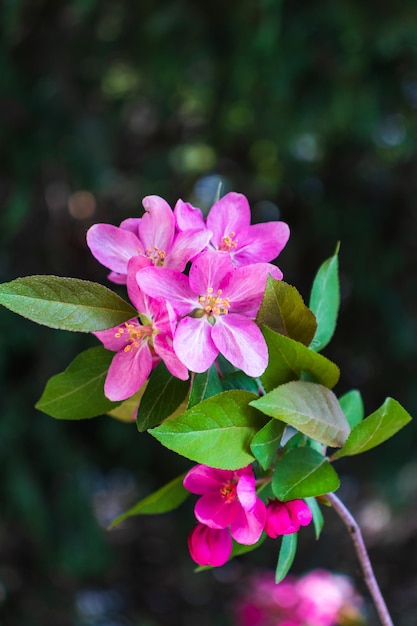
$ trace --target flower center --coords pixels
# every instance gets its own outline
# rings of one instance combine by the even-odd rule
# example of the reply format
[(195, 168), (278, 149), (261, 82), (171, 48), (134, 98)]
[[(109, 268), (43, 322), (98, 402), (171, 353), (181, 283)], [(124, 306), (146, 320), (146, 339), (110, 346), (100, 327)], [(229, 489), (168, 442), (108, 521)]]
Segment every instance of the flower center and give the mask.
[(124, 326), (118, 327), (117, 331), (114, 336), (117, 338), (124, 338), (126, 342), (124, 349), (125, 353), (140, 347), (140, 343), (143, 339), (147, 337), (151, 337), (153, 333), (152, 325), (140, 325), (139, 323), (125, 322)]
[(220, 491), (221, 496), (225, 500), (226, 504), (230, 504), (237, 499), (237, 484), (235, 480), (230, 480), (224, 484)]
[(209, 316), (227, 315), (230, 307), (230, 302), (229, 298), (223, 298), (221, 289), (217, 290), (216, 294), (213, 293), (213, 288), (208, 287), (206, 296), (199, 296), (198, 299), (199, 303), (201, 304), (204, 312)]
[(235, 249), (237, 246), (237, 241), (234, 241), (235, 236), (235, 232), (231, 231), (228, 236), (226, 236), (222, 237), (222, 239), (218, 248), (220, 251), (224, 251), (228, 252)]
[(164, 265), (164, 264), (166, 253), (164, 250), (161, 250), (156, 246), (155, 245), (153, 249), (146, 249), (145, 254), (146, 257), (150, 259), (154, 266), (161, 267)]

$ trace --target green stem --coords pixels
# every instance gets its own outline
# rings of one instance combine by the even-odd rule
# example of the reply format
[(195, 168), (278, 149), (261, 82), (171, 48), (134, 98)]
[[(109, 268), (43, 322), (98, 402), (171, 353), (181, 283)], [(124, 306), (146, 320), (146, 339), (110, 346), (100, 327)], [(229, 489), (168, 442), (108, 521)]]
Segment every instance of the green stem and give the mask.
[(380, 619), (383, 626), (394, 626), (376, 579), (365, 545), (360, 527), (350, 512), (341, 501), (334, 493), (330, 493), (325, 496), (344, 523), (352, 538), (363, 572), (365, 581), (372, 597)]

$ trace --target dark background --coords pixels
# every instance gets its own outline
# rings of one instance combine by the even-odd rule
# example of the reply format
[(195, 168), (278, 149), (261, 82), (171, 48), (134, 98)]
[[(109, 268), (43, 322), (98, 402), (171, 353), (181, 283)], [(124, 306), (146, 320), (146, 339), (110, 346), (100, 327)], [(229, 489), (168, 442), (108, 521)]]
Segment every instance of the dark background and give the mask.
[[(417, 406), (416, 366), (417, 132), (417, 5), (415, 1), (291, 0), (198, 0), (4, 0), (0, 5), (0, 277), (2, 282), (28, 274), (54, 274), (106, 282), (106, 273), (87, 251), (84, 232), (94, 221), (118, 224), (124, 217), (141, 215), (141, 199), (148, 194), (160, 194), (173, 205), (179, 197), (209, 208), (218, 186), (248, 195), (255, 221), (281, 218), (291, 226), (291, 239), (278, 261), (286, 281), (296, 285), (307, 301), (314, 273), (340, 242), (342, 301), (338, 331), (326, 354), (342, 367), (337, 393), (359, 387), (369, 414), (390, 394), (415, 415)], [(230, 624), (229, 607), (245, 583), (245, 574), (260, 566), (274, 567), (278, 548), (276, 542), (213, 573), (194, 574), (185, 539), (193, 524), (191, 501), (174, 514), (129, 520), (123, 528), (108, 533), (105, 527), (122, 510), (189, 467), (189, 463), (162, 449), (152, 438), (108, 417), (79, 423), (59, 423), (33, 409), (49, 376), (63, 370), (80, 349), (96, 344), (94, 338), (39, 327), (2, 309), (0, 313), (1, 410), (0, 415), (0, 626), (142, 626)], [(411, 626), (417, 622), (417, 498), (416, 425), (409, 426), (391, 441), (364, 456), (338, 462), (343, 482), (341, 493), (362, 524), (377, 574), (397, 626)], [(344, 529), (331, 512), (326, 512), (327, 525), (319, 542), (305, 528), (294, 572), (322, 566), (354, 575), (361, 591), (365, 591)], [(369, 624), (376, 623), (370, 607)]]

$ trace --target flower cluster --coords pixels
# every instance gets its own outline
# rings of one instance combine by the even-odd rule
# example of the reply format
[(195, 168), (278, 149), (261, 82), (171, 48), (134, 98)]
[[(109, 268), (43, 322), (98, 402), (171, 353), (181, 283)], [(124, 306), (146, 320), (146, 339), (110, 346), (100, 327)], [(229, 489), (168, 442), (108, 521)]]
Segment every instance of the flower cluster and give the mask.
[(232, 551), (232, 537), (238, 544), (253, 545), (259, 540), (263, 531), (270, 537), (297, 532), (301, 526), (306, 526), (312, 521), (312, 513), (303, 500), (295, 500), (284, 503), (274, 499), (266, 505), (257, 495), (255, 478), (251, 464), (239, 470), (221, 470), (198, 464), (188, 472), (184, 479), (184, 487), (191, 492), (200, 495), (194, 510), (198, 523), (189, 536), (188, 544), (192, 559), (200, 565), (221, 566), (228, 560)]
[(261, 375), (267, 366), (268, 356), (265, 340), (254, 320), (261, 303), (268, 274), (277, 279), (282, 279), (282, 272), (271, 263), (283, 249), (289, 237), (289, 227), (281, 221), (251, 225), (249, 203), (243, 194), (229, 193), (214, 204), (205, 221), (201, 210), (179, 199), (173, 212), (164, 199), (158, 196), (148, 196), (143, 199), (144, 217), (124, 220), (118, 227), (107, 224), (95, 224), (87, 232), (87, 242), (95, 258), (110, 270), (109, 279), (120, 284), (126, 284), (129, 296), (139, 316), (113, 329), (94, 333), (106, 348), (116, 352), (106, 379), (105, 394), (111, 401), (123, 400), (133, 395), (145, 382), (153, 368), (162, 360), (171, 374), (183, 380), (187, 380), (189, 370), (197, 373), (206, 371), (221, 353), (237, 368), (254, 377)]
[(361, 626), (365, 623), (362, 611), (362, 599), (355, 590), (351, 582), (347, 577), (335, 574), (323, 569), (316, 569), (297, 579), (291, 576), (286, 577), (283, 581), (276, 586), (272, 572), (262, 572), (253, 576), (245, 587), (245, 593), (236, 603), (234, 609), (234, 622), (236, 626)]

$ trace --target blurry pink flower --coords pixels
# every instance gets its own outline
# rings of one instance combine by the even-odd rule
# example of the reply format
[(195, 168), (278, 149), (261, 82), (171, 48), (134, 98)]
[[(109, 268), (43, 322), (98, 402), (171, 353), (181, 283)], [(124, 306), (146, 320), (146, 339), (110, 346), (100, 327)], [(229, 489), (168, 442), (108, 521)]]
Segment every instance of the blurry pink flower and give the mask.
[(221, 529), (230, 528), (231, 536), (240, 544), (251, 545), (257, 542), (261, 535), (264, 527), (266, 514), (265, 505), (256, 493), (255, 477), (251, 466), (236, 470), (224, 470), (212, 468), (204, 465), (197, 465), (188, 472), (184, 480), (184, 487), (193, 493), (203, 496), (196, 503), (194, 511), (198, 521), (213, 529)]
[(300, 526), (306, 526), (312, 521), (312, 514), (307, 504), (302, 500), (293, 500), (284, 503), (278, 500), (273, 500), (268, 503), (266, 508), (267, 516), (265, 528), (265, 532), (269, 537), (274, 538), (280, 535), (289, 534), (296, 532), (300, 529)]
[(176, 232), (174, 214), (167, 202), (159, 196), (146, 196), (142, 202), (146, 212), (142, 218), (131, 218), (124, 221), (118, 227), (108, 224), (95, 224), (87, 231), (87, 243), (94, 257), (103, 265), (111, 270), (109, 277), (112, 281), (121, 284), (126, 284), (127, 267), (129, 260), (133, 257), (140, 256), (147, 260), (146, 265), (164, 266), (183, 271), (188, 261), (205, 248), (211, 235), (209, 231), (205, 232), (201, 230), (189, 230), (185, 232)]
[(212, 234), (210, 241), (210, 247), (216, 250), (228, 253), (235, 264), (239, 266), (260, 262), (269, 262), (276, 258), (285, 246), (289, 237), (289, 228), (286, 223), (279, 221), (250, 225), (251, 213), (247, 198), (242, 194), (230, 192), (212, 206), (205, 223), (201, 210), (179, 199), (174, 209), (178, 230), (183, 231), (190, 229), (208, 229)]
[(179, 360), (173, 349), (171, 324), (166, 307), (163, 303), (155, 300), (140, 292), (135, 279), (136, 272), (142, 265), (144, 260), (139, 257), (134, 257), (129, 264), (129, 268), (133, 268), (128, 277), (127, 288), (130, 299), (139, 313), (139, 319), (134, 318), (114, 328), (93, 333), (103, 344), (105, 348), (116, 352), (110, 365), (106, 378), (104, 388), (106, 397), (113, 401), (123, 400), (132, 396), (143, 384), (152, 370), (162, 358), (170, 373), (185, 381), (188, 377), (188, 370)]
[(166, 300), (179, 320), (174, 336), (174, 349), (180, 360), (193, 372), (204, 372), (209, 368), (220, 352), (236, 367), (242, 370), (249, 376), (256, 377), (263, 373), (268, 363), (268, 353), (265, 341), (260, 330), (253, 320), (256, 315), (262, 300), (268, 273), (279, 279), (282, 275), (278, 268), (265, 263), (261, 263), (235, 268), (229, 256), (219, 255), (212, 251), (204, 251), (191, 266), (189, 277), (179, 272), (166, 268), (145, 268), (137, 273), (137, 280), (141, 289), (150, 296)]
[(226, 529), (211, 528), (204, 524), (199, 523), (191, 532), (188, 538), (188, 545), (191, 557), (198, 564), (202, 566), (209, 565), (215, 567), (225, 564), (229, 558), (232, 550), (232, 540), (229, 531)]

